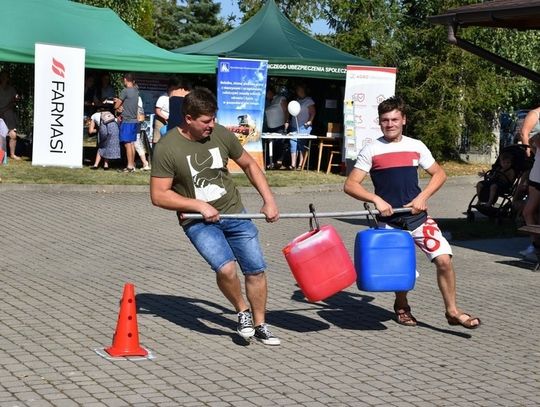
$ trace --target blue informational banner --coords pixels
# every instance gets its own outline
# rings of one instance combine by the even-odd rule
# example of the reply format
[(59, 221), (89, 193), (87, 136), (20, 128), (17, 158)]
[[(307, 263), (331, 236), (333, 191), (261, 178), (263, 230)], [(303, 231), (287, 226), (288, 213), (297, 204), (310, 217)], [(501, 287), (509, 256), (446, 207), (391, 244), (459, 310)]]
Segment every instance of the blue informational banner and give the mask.
[[(268, 61), (239, 59), (220, 58), (218, 63), (217, 92), (218, 105), (217, 122), (234, 132), (245, 149), (251, 154), (261, 168), (264, 168), (264, 162), (261, 136), (264, 114)], [(234, 172), (241, 171), (234, 163), (229, 163), (229, 171)]]

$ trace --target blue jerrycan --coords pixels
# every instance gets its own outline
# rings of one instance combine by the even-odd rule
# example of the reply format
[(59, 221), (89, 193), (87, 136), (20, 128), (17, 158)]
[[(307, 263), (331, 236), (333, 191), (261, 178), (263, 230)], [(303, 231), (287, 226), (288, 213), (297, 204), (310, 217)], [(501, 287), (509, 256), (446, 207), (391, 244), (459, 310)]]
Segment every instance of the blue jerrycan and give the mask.
[(408, 291), (414, 288), (416, 277), (416, 260), (414, 242), (412, 236), (407, 231), (396, 229), (382, 229), (375, 227), (357, 233), (355, 241), (354, 260), (357, 277), (357, 286), (361, 291), (375, 292)]

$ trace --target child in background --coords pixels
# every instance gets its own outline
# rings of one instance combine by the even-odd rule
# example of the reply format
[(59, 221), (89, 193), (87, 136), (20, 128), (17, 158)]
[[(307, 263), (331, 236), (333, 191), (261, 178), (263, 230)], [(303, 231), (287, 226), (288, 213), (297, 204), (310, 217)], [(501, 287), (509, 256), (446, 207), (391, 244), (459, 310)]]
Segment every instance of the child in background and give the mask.
[(502, 153), (499, 159), (500, 167), (484, 174), (485, 178), (484, 180), (479, 182), (476, 187), (480, 205), (491, 207), (495, 202), (500, 194), (509, 190), (516, 178), (516, 171), (512, 168), (513, 162), (513, 155), (507, 152), (506, 153)]

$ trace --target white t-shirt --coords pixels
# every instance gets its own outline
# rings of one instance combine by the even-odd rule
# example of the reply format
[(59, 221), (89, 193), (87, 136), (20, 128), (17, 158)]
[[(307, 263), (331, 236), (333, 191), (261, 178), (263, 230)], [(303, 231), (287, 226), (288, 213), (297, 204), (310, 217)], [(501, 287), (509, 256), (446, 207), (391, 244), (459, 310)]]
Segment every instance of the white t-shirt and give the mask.
[(300, 112), (297, 117), (298, 121), (298, 125), (301, 127), (303, 124), (309, 120), (309, 109), (308, 111), (309, 106), (311, 106), (315, 104), (315, 103), (311, 97), (306, 97), (298, 100), (301, 108)]
[(100, 112), (96, 112), (91, 116), (91, 120), (95, 123), (97, 129), (99, 127), (101, 119), (101, 114)]
[(168, 119), (169, 115), (169, 96), (167, 95), (161, 95), (156, 102), (155, 107), (157, 109), (161, 109), (161, 115), (167, 119)]
[(275, 95), (269, 105), (265, 111), (266, 119), (268, 128), (277, 128), (284, 125), (286, 119), (285, 114), (281, 105), (282, 101), (286, 101), (286, 97), (279, 95)]

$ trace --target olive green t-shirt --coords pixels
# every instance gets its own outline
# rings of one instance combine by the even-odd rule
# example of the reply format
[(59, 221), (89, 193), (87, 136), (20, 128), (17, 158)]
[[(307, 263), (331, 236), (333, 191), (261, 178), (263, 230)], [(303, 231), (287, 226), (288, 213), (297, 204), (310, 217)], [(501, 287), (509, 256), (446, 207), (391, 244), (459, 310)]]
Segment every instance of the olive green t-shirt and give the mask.
[[(197, 141), (189, 140), (182, 136), (176, 127), (170, 131), (155, 145), (153, 153), (151, 177), (173, 178), (172, 190), (184, 197), (198, 199), (209, 203), (221, 213), (240, 213), (244, 208), (238, 191), (227, 168), (228, 159), (238, 159), (242, 154), (244, 149), (234, 134), (217, 123), (210, 137)], [(190, 220), (182, 220), (181, 225), (187, 224)]]

